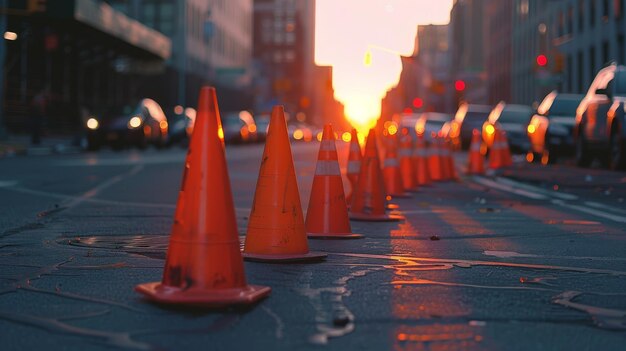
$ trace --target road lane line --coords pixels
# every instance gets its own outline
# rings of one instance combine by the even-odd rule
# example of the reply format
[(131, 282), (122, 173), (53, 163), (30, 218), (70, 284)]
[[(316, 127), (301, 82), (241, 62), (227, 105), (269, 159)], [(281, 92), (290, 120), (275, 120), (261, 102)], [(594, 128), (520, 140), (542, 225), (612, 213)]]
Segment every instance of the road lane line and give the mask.
[(590, 214), (607, 219), (613, 220), (613, 221), (622, 223), (626, 223), (626, 217), (611, 214), (603, 212), (597, 210), (582, 206), (565, 203), (563, 200), (554, 199), (550, 201), (554, 204), (568, 208), (576, 210)]
[(564, 200), (577, 200), (579, 197), (575, 195), (571, 194), (554, 192), (543, 188), (534, 186), (516, 181), (507, 178), (501, 177), (496, 177), (496, 181), (505, 184), (515, 187), (518, 187), (529, 191), (543, 194)]
[(125, 179), (133, 176), (137, 174), (144, 169), (144, 165), (135, 165), (130, 171), (116, 176), (104, 182), (85, 192), (81, 195), (72, 200), (63, 206), (68, 208), (72, 208), (80, 204), (88, 199), (93, 198), (97, 195), (103, 190), (107, 188), (120, 182)]
[(486, 178), (478, 176), (472, 176), (471, 179), (480, 184), (489, 187), (494, 188), (529, 198), (539, 200), (547, 200), (548, 198), (547, 196), (540, 194), (528, 191), (522, 189), (518, 189), (512, 186), (495, 182)]
[(603, 204), (595, 202), (590, 201), (586, 201), (584, 204), (588, 206), (613, 212), (626, 215), (626, 211), (618, 208), (613, 207)]

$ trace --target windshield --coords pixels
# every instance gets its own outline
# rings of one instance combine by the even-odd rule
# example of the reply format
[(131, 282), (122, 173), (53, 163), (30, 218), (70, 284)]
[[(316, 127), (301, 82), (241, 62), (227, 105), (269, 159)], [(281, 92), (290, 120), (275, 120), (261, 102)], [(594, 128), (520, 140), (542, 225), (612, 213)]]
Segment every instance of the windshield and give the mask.
[(529, 120), (533, 111), (529, 108), (528, 110), (509, 110), (505, 109), (498, 120), (499, 122), (504, 123), (525, 122)]
[(581, 100), (575, 99), (571, 99), (559, 98), (557, 97), (552, 105), (549, 110), (549, 116), (576, 116), (576, 110)]
[(616, 77), (614, 81), (615, 87), (615, 95), (620, 96), (626, 96), (626, 71), (618, 71)]
[(464, 118), (464, 121), (469, 121), (476, 122), (480, 121), (481, 122), (485, 121), (488, 117), (489, 113), (487, 112), (467, 112), (467, 113)]

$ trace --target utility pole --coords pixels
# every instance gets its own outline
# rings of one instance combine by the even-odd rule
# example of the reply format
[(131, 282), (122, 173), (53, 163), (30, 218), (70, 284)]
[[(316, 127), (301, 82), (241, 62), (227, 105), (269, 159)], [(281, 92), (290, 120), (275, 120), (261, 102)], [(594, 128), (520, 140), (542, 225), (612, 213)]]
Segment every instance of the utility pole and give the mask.
[(7, 24), (7, 18), (6, 14), (7, 4), (7, 0), (0, 0), (0, 7), (2, 10), (0, 14), (0, 140), (6, 140), (8, 137), (8, 133), (4, 125), (5, 115), (4, 97), (5, 77), (6, 45), (6, 41), (4, 38), (4, 33), (6, 32)]

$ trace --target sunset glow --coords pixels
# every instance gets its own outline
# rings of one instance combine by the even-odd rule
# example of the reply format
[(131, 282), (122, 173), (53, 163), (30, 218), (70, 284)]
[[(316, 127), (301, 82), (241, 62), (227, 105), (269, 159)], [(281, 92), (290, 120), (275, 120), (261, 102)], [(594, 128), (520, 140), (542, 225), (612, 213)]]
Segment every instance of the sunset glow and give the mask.
[(363, 131), (374, 125), (380, 113), (380, 102), (386, 91), (397, 83), (401, 70), (401, 63), (399, 55), (411, 55), (414, 49), (417, 26), (421, 24), (444, 24), (448, 22), (452, 0), (392, 0), (382, 1), (374, 0), (365, 2), (361, 0), (316, 0), (316, 46), (315, 58), (317, 65), (333, 65), (333, 83), (336, 98), (345, 105), (345, 112), (350, 122), (357, 128)]

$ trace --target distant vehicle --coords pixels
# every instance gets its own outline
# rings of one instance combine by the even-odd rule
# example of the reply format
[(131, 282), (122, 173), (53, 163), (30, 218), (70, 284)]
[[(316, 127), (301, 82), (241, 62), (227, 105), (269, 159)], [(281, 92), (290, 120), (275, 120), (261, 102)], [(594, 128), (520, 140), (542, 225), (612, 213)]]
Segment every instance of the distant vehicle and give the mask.
[(187, 144), (190, 139), (196, 115), (196, 110), (190, 107), (184, 108), (179, 105), (167, 111), (172, 111), (168, 116), (168, 145), (170, 145), (178, 143)]
[(463, 102), (457, 111), (455, 117), (450, 126), (449, 136), (456, 147), (460, 147), (463, 149), (468, 149), (471, 141), (473, 129), (481, 130), (483, 124), (487, 119), (492, 109), (492, 107), (485, 105), (476, 105), (464, 103)]
[(243, 111), (233, 112), (227, 112), (222, 115), (222, 125), (224, 136), (224, 141), (227, 143), (247, 143), (256, 141), (257, 137), (257, 127), (251, 113), (244, 110)]
[(607, 165), (612, 169), (626, 169), (626, 131), (624, 127), (626, 120), (626, 66), (611, 64), (598, 72), (587, 93), (577, 109), (575, 130), (576, 158), (578, 165), (585, 167), (589, 166), (595, 158), (599, 158), (603, 165)]
[(483, 123), (482, 130), (482, 137), (487, 146), (491, 147), (493, 143), (496, 131), (499, 130), (506, 132), (507, 140), (512, 151), (517, 152), (526, 152), (529, 148), (529, 142), (526, 130), (533, 113), (531, 106), (507, 104), (504, 102), (499, 102), (491, 112), (487, 120)]
[(451, 115), (443, 113), (431, 112), (421, 113), (413, 127), (417, 134), (423, 134), (425, 141), (429, 143), (432, 142), (432, 138), (433, 134), (438, 135), (441, 131), (442, 136), (446, 136), (443, 130), (446, 123), (450, 123), (453, 119)]
[(561, 94), (554, 90), (546, 96), (537, 109), (530, 122), (527, 128), (527, 133), (530, 143), (530, 150), (533, 154), (533, 160), (543, 159), (551, 163), (555, 162), (558, 158), (568, 154), (573, 154), (574, 148), (574, 130), (576, 111), (583, 97), (582, 95), (566, 94)]
[(264, 114), (259, 117), (256, 118), (255, 121), (257, 129), (257, 141), (258, 141), (262, 142), (266, 140), (267, 134), (269, 127), (270, 118), (268, 114)]
[(150, 144), (160, 147), (166, 144), (168, 137), (168, 121), (161, 107), (154, 100), (147, 98), (140, 101), (138, 105), (133, 109), (129, 106), (104, 109), (91, 115), (86, 121), (87, 143), (88, 150), (96, 150), (105, 145), (109, 145), (115, 149), (120, 149), (127, 146), (135, 146), (141, 149), (145, 148)]

